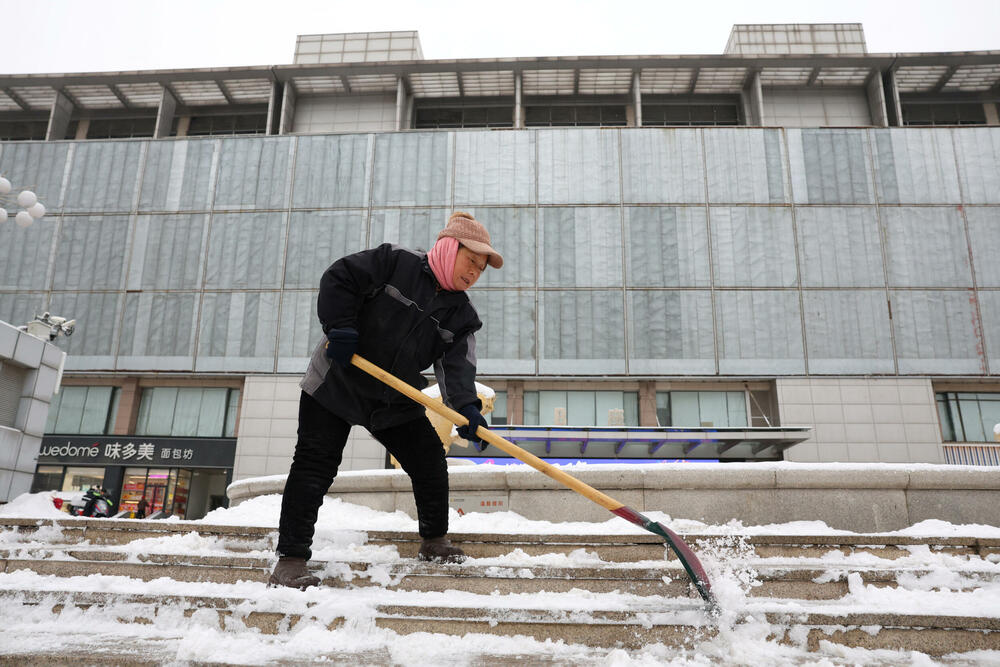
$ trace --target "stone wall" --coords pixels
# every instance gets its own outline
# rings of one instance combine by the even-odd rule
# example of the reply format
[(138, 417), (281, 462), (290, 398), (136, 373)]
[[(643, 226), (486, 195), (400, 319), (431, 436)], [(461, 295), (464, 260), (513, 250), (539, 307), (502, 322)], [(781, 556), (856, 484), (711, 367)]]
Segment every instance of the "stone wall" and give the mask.
[[(736, 520), (747, 526), (804, 521), (821, 521), (835, 529), (862, 532), (896, 531), (927, 520), (1000, 526), (1000, 478), (992, 468), (915, 464), (903, 465), (879, 464), (826, 466), (788, 463), (732, 464), (699, 463), (627, 466), (612, 465), (586, 470), (568, 470), (573, 476), (639, 512), (662, 512), (674, 519), (690, 519), (716, 526)], [(457, 466), (450, 469), (451, 505), (469, 497), (492, 499), (502, 505), (490, 505), (490, 510), (506, 509), (529, 519), (554, 521), (604, 521), (611, 517), (607, 510), (532, 469), (522, 466)], [(416, 517), (409, 478), (399, 470), (344, 472), (335, 481), (328, 495), (381, 511), (402, 511)], [(284, 474), (235, 482), (227, 491), (233, 505), (260, 495), (282, 493)]]

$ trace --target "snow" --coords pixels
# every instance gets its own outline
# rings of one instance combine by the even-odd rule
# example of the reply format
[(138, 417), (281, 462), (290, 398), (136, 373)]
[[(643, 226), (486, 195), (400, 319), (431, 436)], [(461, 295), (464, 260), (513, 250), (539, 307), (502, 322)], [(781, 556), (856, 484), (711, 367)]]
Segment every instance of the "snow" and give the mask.
[[(490, 387), (475, 381), (475, 387), (478, 395), (488, 398), (495, 398), (495, 391)], [(433, 384), (422, 390), (423, 393), (433, 398), (440, 399), (441, 395), (440, 389), (438, 384)]]
[[(906, 547), (906, 556), (893, 561), (892, 568), (904, 571), (896, 588), (866, 584), (856, 570), (847, 576), (848, 595), (829, 601), (772, 600), (748, 595), (758, 579), (756, 568), (801, 566), (794, 558), (753, 558), (740, 536), (775, 534), (802, 535), (853, 534), (835, 530), (816, 520), (764, 526), (745, 526), (736, 520), (717, 526), (673, 518), (661, 512), (645, 513), (681, 533), (714, 536), (694, 546), (709, 574), (723, 610), (718, 635), (697, 637), (684, 649), (654, 643), (637, 650), (591, 648), (566, 642), (472, 633), (463, 636), (423, 633), (401, 635), (373, 624), (374, 610), (378, 604), (418, 604), (449, 608), (472, 607), (503, 615), (505, 607), (559, 611), (585, 618), (597, 610), (640, 610), (651, 623), (665, 616), (663, 598), (575, 590), (557, 594), (476, 595), (459, 591), (421, 593), (366, 586), (354, 588), (273, 589), (252, 581), (227, 584), (97, 575), (58, 578), (24, 570), (0, 573), (0, 590), (29, 590), (45, 598), (33, 605), (0, 604), (0, 655), (22, 659), (41, 651), (85, 652), (92, 657), (129, 645), (136, 655), (170, 664), (198, 661), (237, 664), (299, 663), (322, 659), (332, 662), (419, 665), (483, 664), (484, 660), (571, 665), (722, 665), (963, 664), (1000, 665), (1000, 651), (982, 651), (937, 659), (918, 652), (853, 649), (822, 641), (820, 654), (776, 641), (767, 613), (913, 613), (1000, 618), (1000, 562), (957, 555), (920, 546)], [(395, 547), (366, 543), (365, 531), (416, 531), (416, 521), (401, 512), (381, 512), (328, 497), (319, 513), (313, 559), (329, 561), (325, 574), (351, 574), (346, 560), (372, 564), (367, 571), (352, 574), (377, 584), (391, 581), (390, 565), (400, 560)], [(457, 514), (450, 515), (451, 533), (518, 534), (644, 534), (643, 530), (616, 517), (600, 523), (531, 521), (511, 512)], [(183, 604), (169, 604), (177, 596), (252, 599), (255, 611), (308, 612), (315, 621), (301, 622), (284, 634), (266, 635), (243, 624), (239, 612), (221, 623), (205, 608), (186, 618)], [(530, 555), (518, 549), (503, 556), (466, 561), (508, 577), (531, 577), (530, 567), (601, 567), (599, 556), (582, 548), (567, 554)], [(143, 553), (182, 553), (193, 557), (225, 554), (224, 538), (190, 533), (138, 540), (114, 547), (135, 559)], [(217, 509), (192, 525), (277, 526), (281, 496), (270, 495), (249, 499), (233, 509)], [(123, 623), (149, 610), (141, 604), (120, 602), (85, 612), (71, 605), (57, 607), (61, 590), (152, 595), (161, 601), (156, 624)], [(831, 551), (809, 565), (821, 571), (817, 581), (840, 581), (844, 568), (886, 568), (886, 561), (871, 553)], [(51, 494), (25, 494), (0, 507), (0, 516), (76, 521), (51, 505)], [(1000, 527), (925, 521), (890, 535), (1000, 537)], [(701, 626), (710, 624), (696, 600), (670, 600), (670, 617)], [(36, 540), (59, 534), (55, 526), (36, 538), (0, 531), (0, 549), (26, 549)], [(273, 558), (264, 542), (246, 555)], [(332, 631), (325, 624), (341, 616), (350, 620)], [(632, 563), (630, 567), (663, 567), (663, 561)], [(667, 578), (684, 578), (681, 569), (667, 567)]]
[(69, 514), (56, 509), (52, 501), (56, 494), (52, 493), (37, 493), (33, 494), (22, 494), (4, 505), (0, 505), (0, 517), (19, 517), (32, 518), (67, 519), (71, 518)]

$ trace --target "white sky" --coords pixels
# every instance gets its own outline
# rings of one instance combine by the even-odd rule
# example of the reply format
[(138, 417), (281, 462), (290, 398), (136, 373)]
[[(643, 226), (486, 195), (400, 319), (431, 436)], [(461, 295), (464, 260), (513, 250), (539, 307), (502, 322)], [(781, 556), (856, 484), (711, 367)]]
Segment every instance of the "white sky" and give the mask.
[(909, 0), (905, 2), (862, 0), (724, 0), (680, 3), (673, 0), (530, 0), (504, 0), (488, 3), (427, 0), (0, 0), (0, 13), (5, 27), (0, 56), (0, 73), (81, 72), (290, 64), (297, 34), (418, 29), (426, 59), (594, 55), (721, 54), (734, 23), (861, 22), (864, 26), (870, 53), (989, 50), (1000, 50), (1000, 0)]

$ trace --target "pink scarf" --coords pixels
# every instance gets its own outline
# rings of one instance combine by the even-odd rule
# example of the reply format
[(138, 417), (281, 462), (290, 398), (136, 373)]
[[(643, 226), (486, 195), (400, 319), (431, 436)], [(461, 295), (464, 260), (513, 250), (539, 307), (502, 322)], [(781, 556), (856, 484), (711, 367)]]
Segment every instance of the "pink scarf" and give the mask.
[(442, 237), (437, 241), (428, 254), (429, 264), (440, 285), (448, 291), (456, 291), (453, 281), (454, 270), (460, 241), (453, 237)]

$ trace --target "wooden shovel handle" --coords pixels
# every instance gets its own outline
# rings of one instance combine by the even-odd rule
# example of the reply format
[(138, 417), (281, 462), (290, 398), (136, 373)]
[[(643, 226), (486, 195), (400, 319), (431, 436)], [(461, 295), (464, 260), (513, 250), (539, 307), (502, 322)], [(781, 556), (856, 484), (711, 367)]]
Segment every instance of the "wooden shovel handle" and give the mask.
[[(511, 442), (485, 428), (480, 426), (475, 434), (483, 440), (495, 446), (592, 501), (613, 512), (623, 507), (621, 503), (530, 453)], [(467, 425), (469, 421), (458, 412), (448, 407), (440, 400), (427, 395), (356, 354), (351, 359), (352, 364), (415, 401), (436, 412), (458, 426)]]

